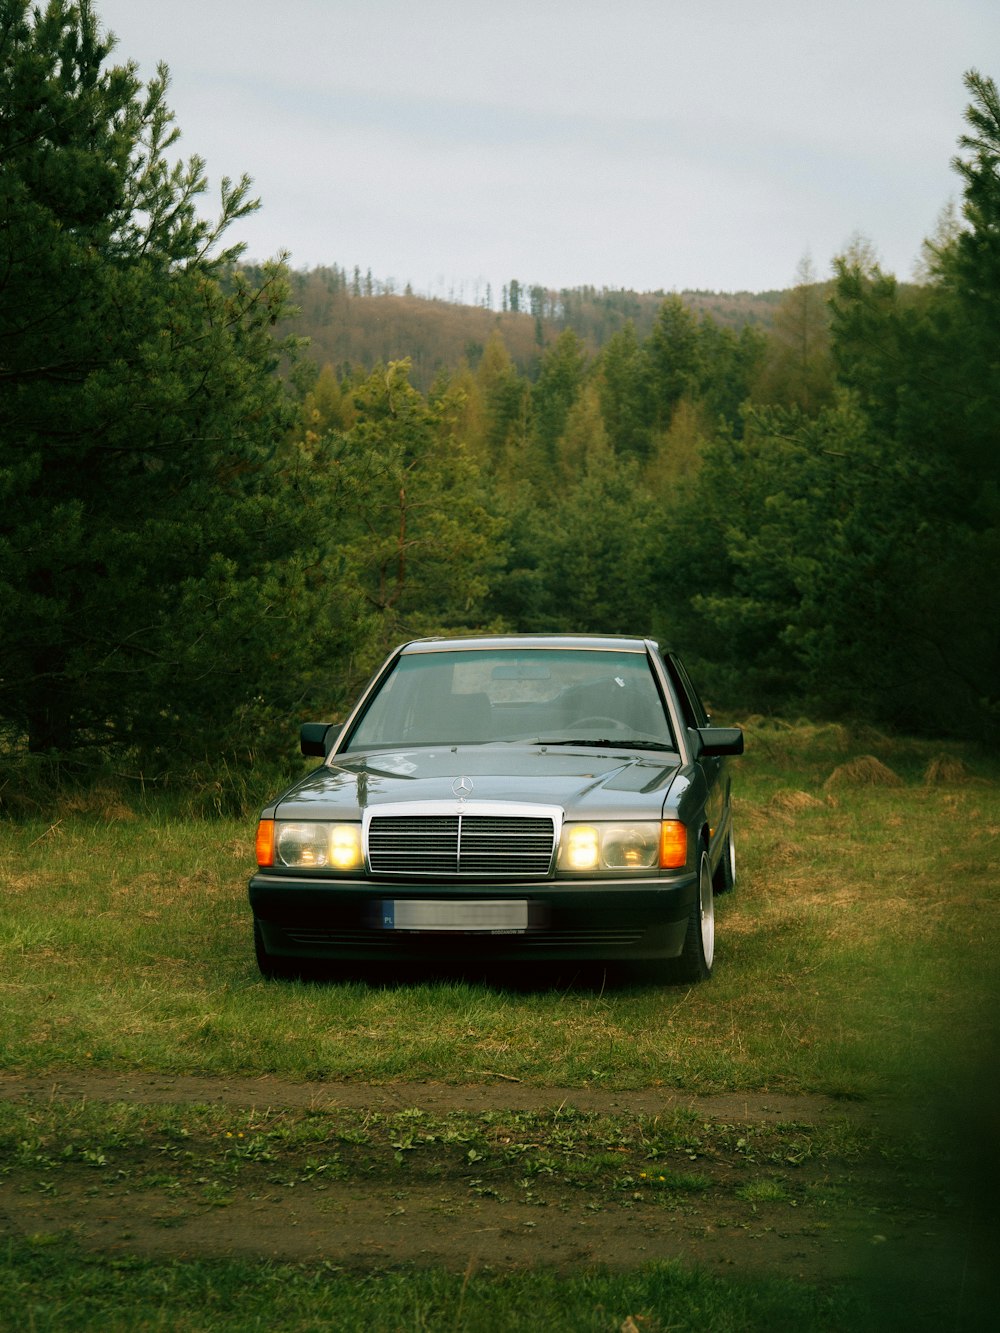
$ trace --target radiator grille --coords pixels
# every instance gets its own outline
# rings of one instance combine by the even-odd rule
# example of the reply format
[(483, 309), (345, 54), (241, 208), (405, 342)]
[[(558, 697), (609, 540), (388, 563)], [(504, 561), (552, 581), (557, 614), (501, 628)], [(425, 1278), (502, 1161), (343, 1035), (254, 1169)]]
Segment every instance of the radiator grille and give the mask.
[(377, 875), (491, 877), (547, 877), (552, 867), (555, 832), (552, 818), (512, 817), (461, 813), (453, 815), (374, 816), (368, 829), (368, 854), (372, 872)]

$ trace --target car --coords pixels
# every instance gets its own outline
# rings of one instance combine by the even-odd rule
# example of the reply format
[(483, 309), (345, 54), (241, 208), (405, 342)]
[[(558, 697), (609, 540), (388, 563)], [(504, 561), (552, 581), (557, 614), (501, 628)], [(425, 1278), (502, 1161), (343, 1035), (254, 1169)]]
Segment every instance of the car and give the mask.
[(728, 757), (743, 753), (742, 730), (712, 725), (680, 659), (647, 637), (506, 635), (412, 640), (395, 650), (378, 670), (343, 724), (305, 723), (300, 730), (301, 752), (323, 762), (263, 808), (256, 833), (257, 870), (248, 883), (257, 962), (264, 977), (298, 975), (306, 964), (445, 963), (507, 964), (578, 961), (635, 964), (682, 983), (708, 979), (715, 959), (715, 895), (733, 890), (737, 873)]

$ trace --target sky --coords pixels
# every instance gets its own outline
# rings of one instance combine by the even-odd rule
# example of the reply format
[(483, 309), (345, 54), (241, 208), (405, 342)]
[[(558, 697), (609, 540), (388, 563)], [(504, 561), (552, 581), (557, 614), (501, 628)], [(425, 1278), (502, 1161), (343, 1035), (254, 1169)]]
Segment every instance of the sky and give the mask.
[(1000, 82), (1000, 0), (280, 0), (92, 0), (98, 19), (119, 39), (112, 62), (135, 61), (145, 82), (163, 60), (171, 72), (170, 103), (182, 134), (174, 155), (204, 157), (212, 184), (202, 212), (216, 212), (220, 178), (251, 175), (262, 208), (226, 237), (246, 242), (246, 258), (264, 261), (285, 250), (297, 270), (335, 264), (426, 295), (480, 302), (512, 279), (553, 289), (586, 285), (647, 291), (761, 291), (791, 287), (807, 261), (818, 279), (829, 275), (833, 259), (858, 237), (870, 242), (884, 269), (908, 279), (948, 203), (960, 201), (960, 182), (952, 167), (969, 99), (962, 77), (972, 67)]

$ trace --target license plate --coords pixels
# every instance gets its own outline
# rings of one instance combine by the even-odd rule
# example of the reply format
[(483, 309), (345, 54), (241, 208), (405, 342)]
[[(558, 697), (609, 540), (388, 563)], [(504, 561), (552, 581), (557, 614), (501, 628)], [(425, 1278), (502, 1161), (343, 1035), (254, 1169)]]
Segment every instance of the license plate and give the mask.
[(526, 930), (528, 925), (528, 904), (526, 900), (422, 900), (405, 899), (382, 901), (382, 927), (389, 930), (483, 932), (517, 932)]

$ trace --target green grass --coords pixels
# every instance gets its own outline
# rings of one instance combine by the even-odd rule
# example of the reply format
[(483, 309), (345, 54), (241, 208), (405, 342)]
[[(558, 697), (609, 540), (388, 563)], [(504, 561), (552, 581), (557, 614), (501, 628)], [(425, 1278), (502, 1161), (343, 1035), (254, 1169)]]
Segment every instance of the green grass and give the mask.
[[(527, 1201), (540, 1185), (583, 1193), (609, 1207), (639, 1196), (643, 1206), (829, 1211), (859, 1204), (858, 1161), (880, 1161), (919, 1185), (935, 1171), (944, 1150), (990, 1140), (991, 1048), (1000, 995), (1000, 769), (980, 755), (829, 727), (754, 722), (736, 776), (740, 886), (718, 909), (717, 975), (699, 988), (663, 987), (600, 974), (423, 978), (264, 983), (254, 965), (245, 884), (251, 868), (253, 820), (181, 818), (164, 805), (138, 811), (107, 791), (42, 817), (0, 824), (0, 1062), (6, 1072), (47, 1075), (82, 1069), (373, 1081), (503, 1082), (616, 1090), (670, 1085), (696, 1092), (824, 1092), (852, 1101), (889, 1099), (894, 1115), (867, 1125), (732, 1126), (678, 1112), (647, 1123), (621, 1115), (500, 1113), (253, 1112), (190, 1106), (0, 1103), (0, 1174), (19, 1189), (57, 1195), (70, 1185), (95, 1199), (140, 1189), (164, 1198), (164, 1227), (176, 1208), (219, 1209), (272, 1176), (308, 1189), (326, 1177), (365, 1183), (423, 1171)], [(88, 1251), (75, 1234), (55, 1232), (0, 1241), (0, 1329), (411, 1329), (862, 1330), (940, 1327), (940, 1311), (912, 1297), (892, 1313), (893, 1283), (844, 1286), (726, 1277), (674, 1265), (637, 1266), (633, 1272), (341, 1271), (328, 1265), (154, 1258)], [(867, 754), (895, 773), (898, 785), (864, 785), (882, 769), (844, 766)]]
[(49, 1236), (0, 1247), (0, 1326), (32, 1329), (36, 1333), (70, 1333), (74, 1330), (168, 1330), (175, 1332), (336, 1329), (340, 1333), (380, 1333), (384, 1330), (461, 1330), (466, 1333), (545, 1329), (555, 1333), (613, 1333), (632, 1328), (648, 1333), (711, 1329), (715, 1333), (748, 1333), (752, 1330), (797, 1333), (840, 1329), (875, 1330), (871, 1308), (844, 1291), (820, 1292), (806, 1284), (778, 1280), (750, 1283), (716, 1278), (675, 1265), (648, 1266), (626, 1275), (590, 1273), (567, 1277), (544, 1270), (508, 1276), (410, 1271), (350, 1275), (328, 1268), (311, 1269), (263, 1262), (161, 1262), (123, 1257), (85, 1255)]
[(299, 1079), (488, 1081), (497, 1077), (544, 1085), (636, 1087), (668, 1084), (699, 1091), (768, 1089), (864, 1096), (917, 1089), (940, 1059), (965, 1055), (990, 1029), (997, 978), (999, 789), (974, 759), (959, 781), (927, 786), (920, 777), (935, 750), (885, 740), (879, 756), (906, 779), (900, 787), (823, 786), (830, 773), (859, 750), (879, 752), (874, 737), (853, 738), (841, 728), (759, 726), (750, 730), (747, 756), (737, 767), (740, 882), (736, 895), (718, 904), (718, 971), (710, 984), (689, 990), (586, 974), (542, 974), (541, 985), (523, 985), (517, 975), (378, 982), (378, 973), (339, 982), (263, 983), (253, 963), (245, 885), (251, 866), (252, 821), (174, 819), (121, 806), (0, 826), (0, 1056), (6, 1069), (37, 1072), (82, 1067), (213, 1073), (267, 1073)]

